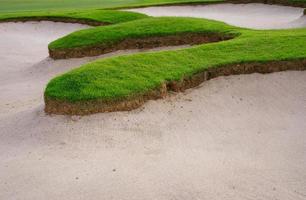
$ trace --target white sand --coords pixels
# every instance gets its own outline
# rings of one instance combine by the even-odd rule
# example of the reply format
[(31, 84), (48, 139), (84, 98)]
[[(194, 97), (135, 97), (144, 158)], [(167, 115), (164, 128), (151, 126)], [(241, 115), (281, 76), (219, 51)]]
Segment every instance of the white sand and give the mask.
[(0, 200), (39, 200), (43, 199), (62, 200), (84, 199), (88, 200), (105, 199), (135, 200), (152, 199), (164, 200), (173, 199), (184, 200), (188, 199), (231, 200), (259, 199), (306, 200), (306, 72), (287, 72), (264, 75), (258, 74), (220, 78), (204, 83), (199, 87), (182, 94), (176, 94), (161, 100), (148, 102), (143, 108), (130, 112), (100, 114), (83, 117), (46, 116), (43, 111), (43, 91), (48, 80), (57, 74), (95, 58), (91, 58), (53, 61), (47, 57), (47, 44), (52, 40), (84, 26), (58, 23), (44, 22), (40, 23), (14, 23), (0, 24), (0, 187)]
[(154, 7), (141, 8), (133, 9), (128, 9), (131, 11), (142, 13), (152, 16), (176, 16), (193, 17), (211, 19), (225, 22), (232, 25), (242, 27), (257, 29), (280, 29), (291, 28), (306, 27), (306, 19), (303, 15), (303, 8), (290, 7), (286, 6), (269, 5), (256, 3), (250, 4), (222, 4), (208, 5), (186, 6), (176, 6)]

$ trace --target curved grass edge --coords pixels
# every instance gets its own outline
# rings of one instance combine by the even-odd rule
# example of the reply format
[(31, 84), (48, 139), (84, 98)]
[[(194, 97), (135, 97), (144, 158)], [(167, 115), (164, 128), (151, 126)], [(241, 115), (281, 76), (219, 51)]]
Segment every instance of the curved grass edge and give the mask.
[(306, 70), (306, 59), (298, 59), (296, 60), (273, 61), (263, 62), (258, 62), (240, 63), (224, 65), (224, 66), (213, 67), (187, 77), (183, 77), (178, 81), (164, 82), (155, 89), (147, 92), (141, 95), (135, 96), (125, 99), (111, 101), (99, 100), (100, 99), (74, 102), (70, 102), (51, 98), (46, 95), (44, 96), (45, 104), (45, 112), (49, 114), (72, 115), (86, 115), (104, 112), (127, 111), (139, 108), (147, 101), (163, 98), (167, 95), (169, 91), (182, 92), (187, 89), (195, 87), (208, 80), (221, 76), (237, 75), (244, 74), (259, 73), (263, 74), (284, 71), (290, 70), (301, 71)]
[(49, 54), (51, 58), (56, 59), (77, 58), (89, 56), (95, 56), (119, 50), (136, 49), (147, 49), (166, 46), (175, 46), (189, 44), (193, 45), (228, 40), (240, 35), (239, 29), (221, 22), (210, 20), (181, 17), (160, 17), (156, 18), (147, 18), (105, 27), (98, 27), (77, 31), (51, 42), (48, 46)]
[(69, 23), (73, 23), (84, 24), (92, 26), (97, 26), (115, 24), (146, 18), (148, 17), (147, 15), (133, 12), (126, 11), (112, 10), (99, 10), (94, 9), (90, 10), (86, 10), (64, 11), (55, 11), (43, 13), (43, 12), (16, 13), (0, 14), (0, 23), (9, 22), (17, 22), (40, 21), (47, 21)]
[[(45, 90), (46, 101), (50, 99), (56, 100), (70, 104), (81, 104), (85, 102), (99, 101), (103, 104), (111, 105), (115, 102), (132, 99), (149, 93), (156, 90), (160, 91), (160, 88), (163, 82), (170, 87), (168, 83), (173, 81), (178, 82), (183, 79), (187, 79), (200, 72), (224, 66), (230, 66), (236, 63), (266, 63), (272, 61), (281, 61), (302, 59), (306, 59), (304, 41), (306, 29), (302, 29), (271, 31), (254, 31), (242, 29), (238, 29), (233, 27), (219, 30), (223, 26), (212, 26), (210, 21), (204, 21), (203, 23), (210, 27), (209, 30), (215, 32), (216, 29), (224, 33), (240, 33), (235, 39), (218, 43), (214, 43), (173, 51), (165, 51), (150, 53), (143, 53), (127, 56), (119, 56), (114, 58), (102, 59), (92, 62), (52, 79), (48, 84)], [(99, 112), (108, 111), (112, 109), (107, 110), (99, 109)], [(293, 65), (292, 69), (296, 69)]]
[(227, 34), (210, 33), (212, 34), (198, 33), (190, 33), (182, 33), (173, 35), (159, 36), (155, 36), (136, 39), (134, 38), (127, 38), (117, 43), (105, 46), (103, 45), (98, 45), (86, 47), (67, 49), (57, 49), (53, 50), (49, 48), (49, 56), (54, 59), (59, 59), (80, 58), (90, 56), (96, 56), (120, 50), (145, 49), (149, 49), (161, 47), (175, 46), (184, 45), (194, 45), (210, 43), (223, 41), (232, 39), (236, 36), (230, 34), (226, 35)]
[[(111, 19), (104, 20), (96, 19), (92, 14), (89, 19), (86, 15), (84, 18), (84, 14), (94, 12), (100, 11), (123, 12), (118, 10), (120, 9), (137, 8), (155, 6), (167, 6), (200, 5), (216, 4), (225, 3), (235, 3), (233, 4), (242, 3), (259, 3), (281, 5), (287, 6), (302, 7), (306, 8), (306, 0), (195, 0), (185, 1), (181, 2), (167, 2), (147, 3), (143, 3), (135, 5), (130, 5), (116, 6), (103, 8), (93, 8), (69, 10), (65, 11), (48, 11), (43, 12), (35, 11), (14, 12), (2, 13), (0, 15), (0, 23), (5, 22), (17, 22), (36, 21), (40, 21), (44, 20), (58, 22), (77, 23), (90, 25), (95, 26), (111, 24), (119, 23), (115, 18)], [(130, 21), (131, 19), (120, 21), (123, 22)], [(306, 9), (303, 13), (306, 14)], [(138, 13), (134, 13), (135, 15)]]
[(125, 6), (118, 6), (110, 8), (105, 8), (105, 10), (114, 10), (129, 9), (138, 8), (155, 7), (161, 7), (174, 6), (178, 6), (195, 5), (208, 5), (217, 4), (228, 3), (228, 0), (213, 0), (207, 1), (203, 0), (199, 0), (197, 1), (191, 1), (177, 2), (167, 3), (169, 2), (164, 3), (160, 3), (156, 4), (155, 3), (147, 4), (131, 5)]
[(225, 0), (225, 2), (230, 3), (239, 4), (256, 3), (260, 3), (274, 5), (290, 6), (295, 7), (299, 7), (306, 8), (306, 1), (288, 0)]
[(35, 16), (31, 17), (19, 17), (11, 18), (0, 20), (0, 24), (2, 22), (35, 22), (48, 21), (55, 22), (70, 23), (74, 23), (87, 25), (92, 26), (103, 26), (112, 24), (108, 22), (104, 22), (90, 19), (82, 18), (84, 19), (70, 17), (66, 17), (48, 16)]
[[(196, 5), (205, 5), (214, 4), (231, 3), (235, 4), (244, 3), (259, 3), (279, 5), (299, 7), (303, 7), (306, 8), (306, 0), (305, 1), (293, 0), (208, 0), (201, 0), (197, 1), (193, 1), (175, 2), (168, 3), (166, 2), (143, 4), (136, 5), (118, 6), (106, 8), (100, 8), (84, 9), (61, 11), (55, 11), (37, 12), (39, 11), (27, 12), (5, 13), (0, 14), (0, 23), (9, 22), (17, 22), (40, 21), (48, 21), (70, 23), (75, 23), (84, 24), (92, 26), (97, 26), (113, 24), (130, 21), (147, 17), (149, 17), (145, 15), (131, 12), (121, 11), (119, 9), (137, 8), (155, 6), (173, 6)], [(108, 17), (104, 18), (103, 15), (97, 16), (90, 14), (93, 12), (109, 12), (127, 13), (127, 19), (120, 17), (116, 19), (116, 13), (114, 17)], [(305, 8), (304, 13), (306, 16), (306, 10)]]
[(142, 8), (155, 6), (153, 7), (175, 6), (198, 5), (222, 4), (226, 3), (239, 4), (258, 3), (259, 3), (274, 5), (290, 6), (295, 7), (302, 7), (306, 8), (306, 0), (305, 1), (291, 0), (217, 0), (213, 1), (193, 1), (187, 2), (189, 1), (183, 2), (169, 3), (151, 4), (147, 4), (141, 5), (143, 4), (138, 5), (118, 6), (110, 8), (103, 8), (106, 10), (114, 10), (125, 9)]

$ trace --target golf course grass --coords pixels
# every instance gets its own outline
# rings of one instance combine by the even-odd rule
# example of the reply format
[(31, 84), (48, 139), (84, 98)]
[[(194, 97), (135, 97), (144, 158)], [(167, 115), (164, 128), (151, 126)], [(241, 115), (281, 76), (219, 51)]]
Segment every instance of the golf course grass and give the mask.
[[(129, 7), (151, 6), (154, 5), (176, 4), (187, 3), (206, 3), (227, 2), (227, 0), (123, 0), (125, 1), (117, 0), (66, 0), (62, 1), (54, 0), (43, 0), (45, 1), (37, 0), (2, 0), (0, 3), (0, 14), (7, 13), (21, 12), (46, 11), (57, 11), (61, 10), (82, 9), (103, 9)], [(275, 4), (279, 3), (283, 4), (300, 5), (306, 4), (306, 0), (252, 0), (255, 2), (260, 2), (275, 3)], [(228, 2), (249, 2), (253, 2), (249, 0), (232, 0)]]
[[(149, 48), (170, 45), (193, 44), (198, 46), (178, 50), (143, 53), (97, 60), (55, 78), (50, 81), (46, 88), (44, 96), (46, 105), (45, 109), (47, 113), (84, 115), (99, 112), (130, 110), (138, 107), (148, 100), (162, 97), (166, 95), (168, 91), (180, 91), (198, 85), (202, 82), (221, 75), (252, 73), (256, 72), (265, 73), (286, 70), (306, 70), (306, 28), (286, 30), (253, 30), (240, 28), (228, 25), (224, 23), (210, 20), (178, 17), (165, 17), (153, 18), (145, 15), (128, 12), (111, 10), (98, 10), (65, 11), (5, 13), (0, 14), (0, 21), (10, 21), (43, 20), (75, 22), (86, 23), (96, 25), (106, 25), (79, 31), (70, 34), (49, 44), (49, 55), (54, 58), (65, 58), (91, 56), (97, 55), (121, 49)], [(127, 1), (123, 4), (114, 1), (112, 5), (104, 4), (105, 8), (112, 7), (144, 6), (152, 4), (187, 3), (183, 0), (159, 1), (148, 0), (146, 1)], [(283, 0), (282, 3), (297, 4), (304, 4), (305, 0)], [(193, 2), (216, 2), (208, 0), (206, 1), (190, 1)]]
[(0, 14), (0, 22), (3, 21), (37, 21), (46, 20), (50, 21), (69, 22), (74, 22), (87, 24), (92, 25), (103, 25), (120, 23), (140, 19), (148, 17), (143, 14), (136, 13), (123, 11), (109, 10), (82, 10), (80, 11), (68, 11), (46, 12), (38, 12), (24, 13), (4, 14)]
[[(0, 1), (0, 22), (17, 21), (40, 21), (45, 20), (59, 22), (63, 22), (80, 23), (92, 25), (104, 25), (113, 24), (130, 21), (147, 17), (146, 15), (137, 13), (114, 10), (120, 8), (137, 7), (155, 5), (182, 4), (183, 3), (212, 3), (223, 2), (223, 0), (127, 0), (123, 2), (116, 0), (76, 0), (78, 1), (67, 0), (63, 1), (51, 0), (42, 1), (36, 0), (22, 1), (24, 0), (11, 0), (9, 1)], [(109, 10), (100, 10), (107, 8)]]
[[(233, 37), (239, 34), (238, 32), (232, 30), (233, 28), (226, 25), (227, 24), (206, 21), (201, 19), (179, 18), (163, 17), (165, 18), (150, 18), (123, 23), (111, 26), (102, 26), (95, 28), (88, 29), (75, 32), (53, 42), (49, 46), (50, 56), (54, 58), (65, 58), (91, 56), (98, 55), (113, 51), (122, 49), (149, 48), (163, 46), (188, 44), (191, 43), (195, 44), (225, 40)], [(155, 37), (151, 45), (146, 39)], [(172, 39), (165, 39), (166, 36), (176, 37)], [(142, 39), (147, 41), (139, 41)]]
[[(248, 3), (253, 2), (286, 5), (306, 7), (306, 0), (127, 0), (123, 1), (115, 0), (66, 0), (62, 1), (54, 0), (47, 0), (43, 1), (39, 0), (5, 0), (0, 2), (0, 21), (27, 21), (48, 20), (52, 21), (75, 22), (77, 19), (79, 23), (86, 23), (92, 25), (110, 24), (129, 21), (143, 17), (142, 15), (123, 12), (111, 11), (106, 13), (105, 9), (112, 10), (122, 8), (142, 7), (158, 5), (192, 4), (228, 3)], [(90, 23), (92, 22), (99, 22), (97, 23)], [(104, 11), (100, 10), (104, 8)]]
[(61, 1), (57, 0), (43, 0), (45, 1), (37, 0), (2, 0), (0, 3), (0, 13), (9, 12), (39, 11), (43, 10), (46, 11), (57, 11), (61, 10), (82, 9), (102, 9), (111, 8), (134, 7), (143, 6), (162, 5), (168, 4), (191, 3), (200, 3), (221, 2), (224, 0), (123, 0), (125, 1), (119, 0), (65, 0)]
[[(108, 40), (112, 42), (136, 36), (140, 37), (161, 36), (177, 32), (181, 33), (222, 34), (230, 34), (236, 38), (218, 43), (201, 45), (181, 50), (144, 53), (99, 60), (92, 62), (53, 79), (48, 85), (45, 92), (47, 111), (52, 113), (73, 114), (86, 114), (103, 111), (127, 110), (135, 108), (142, 104), (145, 100), (162, 96), (168, 90), (182, 90), (186, 87), (177, 85), (192, 81), (193, 76), (203, 72), (228, 66), (250, 63), (256, 63), (257, 67), (251, 65), (252, 69), (239, 68), (231, 73), (269, 72), (296, 68), (305, 69), (306, 47), (306, 29), (267, 31), (259, 31), (237, 28), (219, 22), (201, 19), (183, 18), (150, 18), (102, 28), (97, 28), (103, 32), (108, 32), (88, 43), (77, 40), (79, 34), (84, 41), (83, 35), (91, 34), (94, 29), (74, 33), (52, 43), (50, 48), (66, 48), (98, 43), (110, 44)], [(291, 65), (285, 62), (289, 69), (281, 63), (276, 63), (280, 66), (271, 65), (276, 70), (269, 68), (265, 64), (274, 61), (301, 61), (302, 64)], [(198, 79), (197, 81), (190, 86), (198, 84)], [(220, 75), (227, 74), (221, 71)], [(203, 77), (204, 80), (211, 77)], [(166, 28), (160, 30), (161, 26)]]

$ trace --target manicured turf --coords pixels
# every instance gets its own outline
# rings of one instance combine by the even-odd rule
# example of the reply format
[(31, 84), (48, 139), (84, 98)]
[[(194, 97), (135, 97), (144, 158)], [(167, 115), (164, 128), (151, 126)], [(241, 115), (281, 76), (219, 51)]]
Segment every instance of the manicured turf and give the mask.
[(26, 0), (28, 1), (20, 0), (12, 0), (6, 1), (0, 1), (0, 21), (16, 20), (20, 19), (48, 19), (52, 20), (52, 18), (60, 19), (71, 18), (81, 20), (87, 20), (113, 24), (118, 23), (125, 22), (147, 17), (146, 15), (136, 13), (111, 10), (101, 10), (101, 8), (111, 8), (143, 6), (155, 5), (172, 4), (188, 2), (214, 3), (224, 1), (222, 0), (127, 0), (123, 1), (119, 0), (65, 0), (61, 1), (55, 0)]
[[(155, 5), (175, 4), (186, 3), (216, 3), (225, 2), (228, 0), (123, 0), (65, 0), (61, 1), (55, 0), (43, 0), (45, 1), (37, 0), (0, 0), (0, 21), (6, 21), (10, 19), (23, 18), (30, 18), (34, 19), (41, 18), (45, 19), (54, 17), (61, 18), (71, 18), (96, 21), (106, 23), (116, 23), (130, 21), (136, 19), (143, 18), (145, 15), (137, 14), (125, 13), (113, 11), (108, 12), (99, 10), (100, 9), (110, 9), (134, 7), (139, 7)], [(306, 6), (306, 0), (286, 0), (290, 3), (301, 3)]]
[(56, 0), (0, 0), (0, 13), (9, 12), (33, 11), (49, 10), (57, 11), (61, 10), (82, 9), (89, 9), (93, 8), (98, 9), (98, 8), (103, 9), (107, 8), (139, 6), (157, 5), (166, 4), (178, 3), (191, 2), (211, 2), (224, 1), (222, 0), (122, 0), (64, 0), (60, 0), (62, 1)]
[(297, 2), (306, 3), (306, 0), (289, 0), (289, 2)]
[[(52, 0), (41, 1), (37, 0), (6, 0), (0, 2), (0, 21), (17, 18), (33, 18), (46, 17), (71, 18), (96, 21), (105, 23), (116, 24), (106, 27), (101, 27), (80, 31), (67, 36), (50, 44), (49, 48), (54, 50), (101, 45), (107, 46), (130, 38), (144, 38), (154, 36), (161, 36), (188, 33), (201, 33), (234, 34), (237, 38), (227, 41), (202, 45), (182, 50), (157, 52), (153, 53), (142, 53), (99, 60), (93, 62), (55, 78), (49, 82), (44, 95), (50, 99), (56, 99), (74, 102), (92, 100), (114, 100), (123, 99), (142, 94), (159, 87), (163, 82), (178, 80), (209, 68), (218, 67), (229, 64), (252, 62), (261, 62), (302, 59), (306, 59), (306, 29), (276, 31), (255, 31), (233, 27), (220, 22), (201, 19), (181, 18), (151, 18), (145, 15), (127, 12), (98, 10), (96, 8), (111, 8), (154, 5), (174, 3), (194, 2), (219, 2), (224, 0), (92, 0), (66, 0), (62, 1)], [(301, 2), (306, 4), (306, 0), (288, 0), (288, 2)]]
[(24, 13), (4, 14), (0, 14), (0, 21), (2, 20), (6, 20), (22, 18), (28, 18), (33, 19), (38, 18), (50, 18), (50, 19), (55, 17), (64, 19), (67, 18), (71, 18), (79, 20), (88, 20), (100, 22), (113, 24), (118, 23), (130, 21), (138, 19), (146, 18), (147, 16), (143, 14), (131, 12), (122, 11), (110, 10), (84, 10), (80, 11), (66, 11), (38, 12)]
[[(99, 60), (85, 65), (78, 69), (73, 70), (52, 80), (46, 88), (45, 95), (50, 98), (64, 100), (71, 102), (97, 99), (102, 100), (111, 100), (124, 99), (133, 96), (145, 93), (160, 86), (164, 81), (178, 80), (185, 76), (188, 76), (211, 67), (216, 67), (228, 64), (250, 62), (264, 62), (276, 60), (288, 60), (306, 58), (306, 29), (287, 30), (279, 31), (255, 31), (232, 27), (219, 22), (209, 20), (184, 18), (169, 19), (162, 18), (152, 19), (148, 18), (140, 21), (130, 22), (105, 29), (111, 32), (124, 27), (131, 26), (137, 24), (137, 30), (143, 31), (144, 35), (148, 35), (146, 30), (157, 31), (147, 24), (168, 24), (166, 30), (176, 29), (181, 26), (179, 21), (182, 21), (182, 27), (185, 27), (185, 32), (193, 32), (202, 31), (239, 33), (240, 35), (234, 39), (227, 41), (216, 43), (201, 45), (191, 48), (182, 50), (157, 52), (153, 53), (144, 53)], [(173, 23), (166, 23), (167, 21), (178, 20)], [(117, 33), (126, 36), (124, 32)], [(113, 36), (106, 37), (113, 39)]]
[[(109, 8), (132, 7), (143, 6), (156, 5), (168, 4), (181, 3), (216, 2), (224, 2), (227, 0), (123, 0), (125, 1), (119, 0), (60, 0), (62, 1), (56, 0), (0, 0), (0, 15), (6, 13), (22, 12), (35, 11), (57, 11), (61, 10), (84, 9), (102, 9)], [(299, 3), (306, 3), (306, 0), (288, 0), (288, 2)], [(24, 15), (28, 13), (23, 13)]]
[(197, 19), (168, 17), (163, 17), (161, 18), (152, 18), (140, 20), (115, 25), (111, 26), (102, 26), (95, 28), (88, 29), (75, 32), (53, 42), (49, 45), (49, 49), (55, 50), (60, 49), (69, 49), (74, 48), (87, 47), (101, 45), (106, 47), (124, 40), (125, 39), (135, 39), (151, 37), (156, 36), (162, 36), (175, 35), (187, 33), (203, 33), (207, 34), (212, 33), (227, 34), (231, 34), (232, 29), (227, 25), (223, 23), (209, 22), (201, 19)]

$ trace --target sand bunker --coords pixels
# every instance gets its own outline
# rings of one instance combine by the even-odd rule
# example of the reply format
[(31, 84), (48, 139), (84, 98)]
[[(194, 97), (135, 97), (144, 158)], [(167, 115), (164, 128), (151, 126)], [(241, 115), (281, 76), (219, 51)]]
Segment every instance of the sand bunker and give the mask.
[[(19, 109), (28, 109), (28, 106), (35, 106), (38, 104), (43, 104), (42, 96), (46, 85), (50, 79), (73, 68), (78, 67), (83, 64), (100, 58), (139, 52), (140, 50), (119, 51), (96, 57), (77, 59), (55, 60), (48, 58), (48, 49), (47, 47), (50, 42), (76, 30), (87, 28), (89, 27), (84, 25), (62, 23), (46, 22), (28, 22), (24, 23), (0, 23), (0, 36), (1, 34), (0, 44), (0, 116), (9, 112), (14, 112)], [(149, 51), (157, 51), (161, 50), (182, 48), (188, 46), (177, 46), (179, 47), (157, 48), (153, 49)]]
[(197, 88), (159, 100), (148, 102), (143, 108), (130, 112), (99, 114), (83, 117), (49, 116), (44, 113), (43, 91), (47, 82), (54, 76), (95, 58), (70, 59), (54, 61), (48, 58), (47, 45), (50, 41), (75, 30), (85, 28), (86, 26), (48, 22), (34, 23), (0, 23), (0, 187), (0, 199), (21, 199), (25, 200), (58, 199), (132, 199), (136, 200), (149, 199), (230, 199), (236, 200), (253, 199), (305, 199), (306, 149), (306, 72), (287, 72), (264, 75), (257, 74), (238, 76), (222, 77), (206, 82)]
[(153, 7), (131, 9), (128, 10), (131, 11), (142, 13), (152, 16), (180, 16), (191, 17), (204, 18), (222, 21), (235, 26), (257, 29), (282, 29), (289, 28), (306, 27), (306, 18), (302, 17), (304, 9), (300, 8), (284, 6), (270, 5), (255, 3), (251, 4), (225, 4), (207, 5), (185, 6), (175, 6)]

